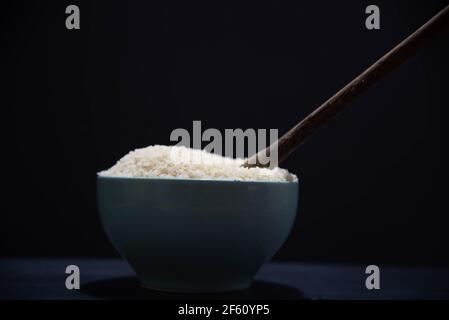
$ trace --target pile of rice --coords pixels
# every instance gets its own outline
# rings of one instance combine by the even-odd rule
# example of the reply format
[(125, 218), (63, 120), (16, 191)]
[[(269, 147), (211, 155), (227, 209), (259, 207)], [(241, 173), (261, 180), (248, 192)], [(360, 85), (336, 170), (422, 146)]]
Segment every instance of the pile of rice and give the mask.
[(129, 153), (119, 160), (114, 166), (107, 170), (97, 173), (101, 176), (122, 177), (160, 177), (189, 179), (212, 180), (260, 181), (297, 181), (297, 177), (286, 170), (278, 167), (272, 168), (250, 168), (240, 167), (245, 160), (227, 158), (200, 150), (192, 149), (180, 146), (168, 146), (157, 145), (144, 148), (137, 149)]

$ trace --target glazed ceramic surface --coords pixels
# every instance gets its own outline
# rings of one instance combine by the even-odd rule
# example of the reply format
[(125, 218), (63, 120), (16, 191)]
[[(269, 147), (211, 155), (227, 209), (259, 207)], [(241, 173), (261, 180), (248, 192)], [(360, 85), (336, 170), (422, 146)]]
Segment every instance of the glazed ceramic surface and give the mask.
[(208, 180), (192, 180), (161, 178), (122, 178), (97, 176), (97, 194), (99, 211), (104, 228), (114, 246), (135, 270), (143, 286), (154, 289), (184, 292), (213, 292), (241, 290), (247, 288), (261, 266), (277, 252), (289, 234), (296, 215), (298, 200), (298, 182), (251, 182)]

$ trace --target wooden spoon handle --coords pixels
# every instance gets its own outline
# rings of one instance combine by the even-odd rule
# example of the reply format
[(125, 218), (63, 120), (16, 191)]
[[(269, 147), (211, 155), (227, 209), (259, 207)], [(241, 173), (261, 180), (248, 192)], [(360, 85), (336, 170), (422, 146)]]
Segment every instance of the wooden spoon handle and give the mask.
[(242, 165), (246, 167), (267, 166), (260, 163), (258, 158), (263, 159), (265, 154), (277, 146), (278, 158), (278, 164), (286, 158), (304, 142), (308, 138), (321, 127), (332, 119), (346, 108), (360, 95), (366, 90), (408, 59), (420, 48), (426, 44), (438, 34), (449, 26), (449, 6), (447, 6), (429, 21), (377, 61), (348, 84), (285, 134), (281, 138), (266, 149), (261, 151), (250, 158)]

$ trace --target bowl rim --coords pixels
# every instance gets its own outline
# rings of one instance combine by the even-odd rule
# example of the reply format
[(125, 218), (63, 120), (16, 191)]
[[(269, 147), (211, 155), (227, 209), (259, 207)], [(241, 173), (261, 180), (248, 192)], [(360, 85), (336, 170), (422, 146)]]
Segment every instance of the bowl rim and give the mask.
[(174, 177), (158, 177), (154, 176), (142, 177), (120, 176), (111, 176), (103, 175), (97, 172), (97, 179), (114, 180), (118, 180), (151, 181), (177, 181), (181, 182), (206, 183), (229, 183), (252, 184), (281, 184), (279, 185), (299, 184), (299, 178), (294, 181), (280, 181), (258, 180), (242, 180), (220, 179), (198, 179), (196, 178), (190, 179)]

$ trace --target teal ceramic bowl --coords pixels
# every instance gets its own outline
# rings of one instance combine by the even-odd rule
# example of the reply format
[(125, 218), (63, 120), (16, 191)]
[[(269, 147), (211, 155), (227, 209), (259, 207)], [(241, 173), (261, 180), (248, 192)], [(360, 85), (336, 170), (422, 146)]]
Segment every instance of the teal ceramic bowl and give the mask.
[(147, 288), (179, 292), (216, 292), (235, 291), (248, 288), (259, 268), (276, 253), (286, 239), (292, 227), (296, 215), (298, 200), (298, 182), (244, 182), (234, 181), (167, 179), (163, 178), (124, 178), (97, 176), (98, 205), (102, 223), (108, 236), (115, 247), (134, 269), (142, 285)]

